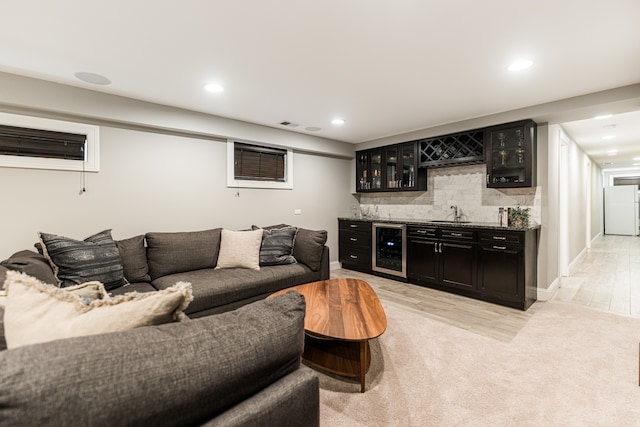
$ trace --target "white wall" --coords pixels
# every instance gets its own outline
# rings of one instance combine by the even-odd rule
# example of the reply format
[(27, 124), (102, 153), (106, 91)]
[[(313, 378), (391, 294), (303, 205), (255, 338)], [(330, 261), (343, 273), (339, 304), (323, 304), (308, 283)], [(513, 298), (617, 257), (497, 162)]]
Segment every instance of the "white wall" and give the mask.
[[(238, 189), (226, 187), (226, 144), (198, 135), (177, 135), (174, 130), (138, 128), (130, 123), (100, 125), (101, 137), (101, 172), (86, 174), (86, 192), (81, 194), (82, 174), (77, 172), (11, 168), (0, 167), (0, 180), (2, 199), (0, 207), (0, 260), (19, 250), (32, 249), (39, 230), (80, 239), (110, 227), (115, 239), (121, 239), (151, 231), (186, 231), (220, 227), (243, 229), (256, 225), (262, 226), (279, 223), (287, 223), (307, 228), (327, 230), (332, 262), (338, 257), (338, 230), (337, 217), (348, 215), (354, 199), (349, 190), (351, 159), (336, 155), (336, 150), (349, 152), (352, 147), (348, 143), (342, 148), (336, 143), (328, 144), (329, 154), (318, 153), (319, 139), (306, 140), (304, 135), (284, 135), (278, 142), (293, 138), (299, 146), (312, 142), (317, 145), (312, 152), (294, 151), (294, 190)], [(289, 132), (265, 128), (264, 143), (270, 143), (269, 135)], [(54, 111), (38, 111), (41, 116), (57, 117)], [(147, 114), (144, 103), (138, 103), (141, 117)], [(81, 114), (83, 108), (92, 104), (80, 104), (76, 113)], [(294, 209), (302, 209), (302, 215), (294, 215)], [(189, 117), (188, 112), (180, 110), (181, 117)], [(250, 125), (250, 131), (257, 132), (256, 125)], [(202, 113), (193, 113), (199, 121)]]
[(603, 208), (604, 204), (603, 189), (603, 181), (602, 170), (593, 161), (591, 164), (592, 171), (591, 172), (591, 231), (590, 240), (596, 239), (597, 235), (604, 234), (604, 225)]

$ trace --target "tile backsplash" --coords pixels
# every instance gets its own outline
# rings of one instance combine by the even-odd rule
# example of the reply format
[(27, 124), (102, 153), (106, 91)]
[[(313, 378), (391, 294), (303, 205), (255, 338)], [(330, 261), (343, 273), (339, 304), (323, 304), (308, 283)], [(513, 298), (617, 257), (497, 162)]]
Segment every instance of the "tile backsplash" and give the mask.
[(369, 193), (358, 193), (359, 206), (354, 207), (363, 213), (370, 212), (379, 218), (452, 220), (454, 216), (451, 206), (456, 205), (464, 221), (498, 223), (498, 208), (519, 206), (531, 208), (531, 222), (540, 223), (541, 204), (539, 187), (527, 188), (500, 189), (486, 188), (486, 164), (437, 168), (428, 169), (427, 192)]

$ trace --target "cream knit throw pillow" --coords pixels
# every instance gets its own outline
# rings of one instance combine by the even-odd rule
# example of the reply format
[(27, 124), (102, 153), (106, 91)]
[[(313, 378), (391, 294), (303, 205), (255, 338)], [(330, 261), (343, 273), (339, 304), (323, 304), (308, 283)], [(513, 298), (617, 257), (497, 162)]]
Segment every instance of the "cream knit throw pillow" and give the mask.
[(220, 249), (216, 269), (227, 268), (245, 268), (249, 269), (260, 270), (259, 261), (263, 230), (259, 229), (251, 231), (234, 231), (223, 229), (221, 235)]
[(6, 343), (9, 349), (25, 345), (65, 338), (128, 330), (142, 326), (159, 324), (182, 320), (186, 317), (183, 312), (193, 298), (190, 283), (180, 282), (173, 286), (162, 291), (145, 293), (134, 293), (92, 300), (87, 304), (83, 297), (64, 289), (45, 284), (34, 278), (23, 273), (8, 271), (4, 286), (7, 294), (4, 321)]

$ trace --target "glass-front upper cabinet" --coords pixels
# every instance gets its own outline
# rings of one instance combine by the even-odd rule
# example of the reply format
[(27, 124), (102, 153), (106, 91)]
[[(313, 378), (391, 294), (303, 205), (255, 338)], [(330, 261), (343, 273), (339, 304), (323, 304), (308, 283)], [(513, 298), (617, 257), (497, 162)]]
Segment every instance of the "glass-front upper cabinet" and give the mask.
[(417, 144), (413, 142), (397, 144), (374, 149), (360, 151), (356, 151), (356, 192), (368, 192), (426, 190), (426, 168), (418, 168)]
[(400, 180), (398, 176), (398, 168), (399, 164), (398, 159), (398, 147), (396, 146), (385, 147), (385, 155), (386, 177), (386, 189), (392, 189), (399, 188)]
[(490, 127), (486, 129), (485, 146), (487, 170), (487, 187), (497, 188), (532, 187), (536, 185), (535, 171), (537, 128), (536, 123), (531, 120), (527, 120)]
[(383, 184), (382, 171), (382, 149), (376, 149), (370, 150), (371, 172), (372, 177), (371, 180), (371, 190), (378, 191), (382, 190)]
[(356, 151), (356, 192), (379, 191), (382, 189), (382, 149), (373, 149), (373, 150)]
[(405, 189), (412, 189), (416, 184), (417, 158), (417, 144), (411, 143), (401, 145), (400, 149), (401, 155), (401, 187)]

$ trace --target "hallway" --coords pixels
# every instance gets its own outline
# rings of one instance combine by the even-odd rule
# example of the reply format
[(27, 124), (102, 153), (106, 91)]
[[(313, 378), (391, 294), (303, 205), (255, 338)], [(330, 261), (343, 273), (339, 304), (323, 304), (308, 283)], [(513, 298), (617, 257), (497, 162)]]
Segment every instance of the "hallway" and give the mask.
[(605, 235), (592, 242), (592, 247), (572, 270), (569, 276), (560, 278), (560, 288), (552, 299), (587, 306), (595, 309), (633, 317), (640, 317), (640, 237), (628, 236)]

